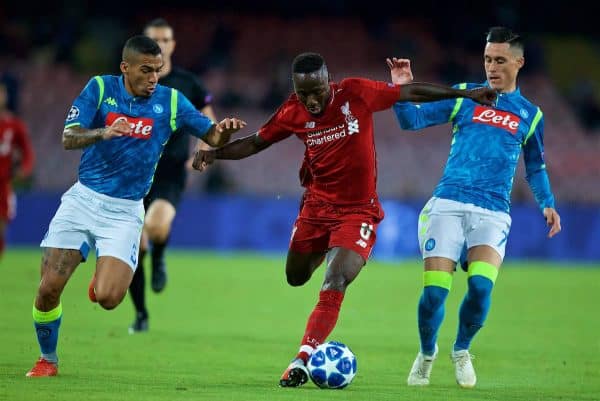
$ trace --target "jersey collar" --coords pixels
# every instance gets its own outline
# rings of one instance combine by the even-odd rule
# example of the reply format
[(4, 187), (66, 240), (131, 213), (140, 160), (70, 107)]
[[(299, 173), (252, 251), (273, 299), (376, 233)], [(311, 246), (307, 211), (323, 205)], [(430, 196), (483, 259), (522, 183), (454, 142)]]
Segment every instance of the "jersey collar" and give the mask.
[[(503, 93), (498, 93), (499, 96), (514, 97), (520, 97), (521, 95), (520, 88), (518, 85), (515, 90), (511, 92)], [(483, 85), (489, 88), (491, 88), (488, 81), (486, 80)]]

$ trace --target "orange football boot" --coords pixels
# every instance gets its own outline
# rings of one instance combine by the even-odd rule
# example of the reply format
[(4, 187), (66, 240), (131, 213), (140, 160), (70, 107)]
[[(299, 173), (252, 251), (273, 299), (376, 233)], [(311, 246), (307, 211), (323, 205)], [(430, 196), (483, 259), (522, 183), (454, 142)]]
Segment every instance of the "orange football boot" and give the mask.
[(89, 284), (88, 291), (88, 298), (89, 298), (91, 302), (96, 303), (97, 301), (95, 290), (96, 277), (95, 273)]
[(26, 374), (27, 377), (45, 377), (56, 376), (58, 372), (57, 364), (48, 361), (41, 356), (36, 362), (33, 368), (28, 372)]
[(279, 383), (281, 387), (296, 387), (300, 386), (304, 384), (308, 381), (309, 376), (308, 371), (303, 360), (298, 358), (294, 359), (283, 373), (280, 379)]

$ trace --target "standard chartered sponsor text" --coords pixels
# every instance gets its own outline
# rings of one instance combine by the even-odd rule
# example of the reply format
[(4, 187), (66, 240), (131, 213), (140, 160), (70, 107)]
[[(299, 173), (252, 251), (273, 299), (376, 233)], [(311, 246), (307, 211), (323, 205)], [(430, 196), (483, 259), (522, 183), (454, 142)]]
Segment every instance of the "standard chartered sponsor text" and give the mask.
[(338, 125), (324, 129), (312, 132), (307, 133), (307, 138), (306, 142), (307, 146), (312, 146), (319, 145), (330, 142), (342, 138), (346, 136), (345, 124), (338, 124)]

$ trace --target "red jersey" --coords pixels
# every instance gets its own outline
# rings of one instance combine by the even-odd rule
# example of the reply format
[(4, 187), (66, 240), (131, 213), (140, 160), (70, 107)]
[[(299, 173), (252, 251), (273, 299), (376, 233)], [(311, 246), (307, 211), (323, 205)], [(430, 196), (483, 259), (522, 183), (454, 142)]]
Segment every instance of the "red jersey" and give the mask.
[(15, 156), (18, 153), (20, 160), (20, 167), (25, 175), (29, 175), (33, 169), (34, 156), (32, 148), (25, 125), (19, 118), (9, 113), (0, 113), (0, 184), (8, 184), (11, 179), (11, 171)]
[(372, 113), (390, 108), (399, 98), (401, 87), (388, 83), (359, 78), (349, 78), (337, 83), (330, 83), (331, 95), (323, 113), (318, 116), (310, 114), (294, 94), (282, 105), (265, 125), (257, 132), (263, 140), (272, 143), (282, 140), (294, 134), (304, 142), (306, 148), (302, 167), (300, 173), (301, 183), (307, 190), (307, 194), (333, 204), (348, 205), (372, 202), (377, 199), (376, 187), (377, 173)]

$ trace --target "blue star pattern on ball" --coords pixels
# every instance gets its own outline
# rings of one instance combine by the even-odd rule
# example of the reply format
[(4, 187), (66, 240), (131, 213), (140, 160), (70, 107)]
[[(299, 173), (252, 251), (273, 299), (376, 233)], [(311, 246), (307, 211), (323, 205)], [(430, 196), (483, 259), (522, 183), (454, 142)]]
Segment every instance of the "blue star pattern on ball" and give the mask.
[(351, 350), (344, 344), (339, 342), (331, 341), (322, 344), (317, 347), (309, 359), (307, 366), (310, 377), (317, 386), (324, 389), (342, 389), (346, 387), (351, 383), (355, 376), (357, 371), (357, 361), (355, 356)]

